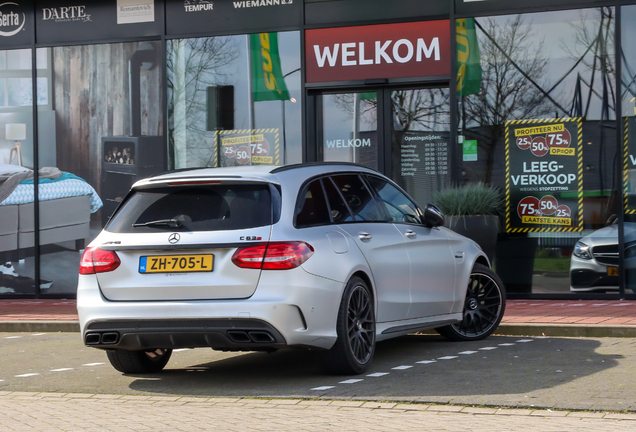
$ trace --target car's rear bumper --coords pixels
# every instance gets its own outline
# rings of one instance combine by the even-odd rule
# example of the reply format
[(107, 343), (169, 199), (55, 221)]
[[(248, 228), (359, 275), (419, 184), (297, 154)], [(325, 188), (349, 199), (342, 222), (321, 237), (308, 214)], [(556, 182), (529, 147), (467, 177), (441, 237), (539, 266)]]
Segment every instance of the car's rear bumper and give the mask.
[[(308, 274), (301, 267), (290, 271), (264, 272), (254, 295), (248, 299), (234, 300), (109, 301), (101, 294), (96, 278), (91, 275), (80, 275), (78, 284), (77, 303), (83, 340), (88, 346), (113, 349), (176, 348), (209, 347), (216, 349), (254, 350), (298, 346), (330, 349), (337, 337), (335, 326), (344, 283)], [(267, 335), (252, 332), (266, 332), (274, 341), (253, 341)], [(249, 339), (241, 341), (243, 331)], [(102, 338), (105, 333), (109, 334), (104, 344)], [(98, 334), (89, 337), (89, 344), (86, 338), (93, 333)]]
[(258, 319), (240, 318), (217, 318), (215, 319), (174, 319), (160, 320), (156, 319), (138, 320), (97, 320), (87, 324), (86, 329), (83, 334), (84, 342), (87, 346), (106, 349), (126, 349), (131, 350), (159, 348), (185, 348), (210, 347), (221, 350), (246, 350), (251, 351), (276, 349), (286, 347), (288, 343), (279, 331), (267, 322)]

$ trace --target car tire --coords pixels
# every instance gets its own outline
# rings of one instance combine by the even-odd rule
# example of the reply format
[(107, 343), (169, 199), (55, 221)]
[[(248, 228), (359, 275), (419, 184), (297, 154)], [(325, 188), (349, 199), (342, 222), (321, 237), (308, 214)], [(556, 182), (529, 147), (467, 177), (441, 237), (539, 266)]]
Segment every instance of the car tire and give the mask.
[(369, 367), (375, 351), (376, 333), (376, 326), (373, 297), (370, 289), (360, 277), (352, 277), (347, 284), (339, 310), (336, 326), (338, 337), (333, 347), (329, 350), (322, 353), (323, 366), (328, 373), (342, 375), (355, 375), (363, 373)]
[(463, 311), (463, 318), (461, 322), (435, 329), (439, 334), (453, 341), (471, 341), (484, 339), (493, 333), (500, 323), (505, 311), (506, 297), (503, 283), (496, 273), (486, 266), (476, 263), (470, 275)]
[(116, 350), (107, 350), (107, 356), (112, 366), (118, 371), (124, 373), (139, 374), (160, 372), (166, 365), (171, 357), (172, 349), (160, 349), (132, 351), (118, 349)]

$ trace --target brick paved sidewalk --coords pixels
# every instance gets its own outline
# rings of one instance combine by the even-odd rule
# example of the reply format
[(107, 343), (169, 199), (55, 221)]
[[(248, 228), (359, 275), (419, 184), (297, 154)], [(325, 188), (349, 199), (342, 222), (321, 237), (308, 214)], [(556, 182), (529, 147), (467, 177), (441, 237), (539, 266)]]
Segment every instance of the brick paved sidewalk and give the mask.
[[(594, 300), (576, 301), (572, 300), (564, 301), (534, 300), (508, 300), (505, 316), (502, 323), (506, 324), (515, 323), (530, 323), (534, 324), (557, 323), (561, 324), (630, 325), (636, 326), (636, 301), (606, 301)], [(78, 319), (75, 300), (27, 299), (14, 300), (0, 300), (0, 321), (40, 320), (59, 321), (74, 320)]]
[[(497, 333), (512, 335), (586, 336), (591, 337), (636, 337), (636, 301), (569, 300), (565, 301), (535, 300), (509, 300), (505, 315)], [(76, 304), (75, 300), (30, 299), (0, 300), (0, 331), (78, 331)]]
[(92, 431), (127, 431), (150, 430), (174, 431), (215, 430), (240, 431), (381, 431), (483, 431), (574, 430), (578, 432), (631, 431), (636, 427), (636, 414), (547, 410), (486, 408), (444, 405), (406, 404), (349, 400), (319, 400), (182, 397), (10, 392), (0, 392), (0, 420), (3, 430), (52, 432), (73, 430)]

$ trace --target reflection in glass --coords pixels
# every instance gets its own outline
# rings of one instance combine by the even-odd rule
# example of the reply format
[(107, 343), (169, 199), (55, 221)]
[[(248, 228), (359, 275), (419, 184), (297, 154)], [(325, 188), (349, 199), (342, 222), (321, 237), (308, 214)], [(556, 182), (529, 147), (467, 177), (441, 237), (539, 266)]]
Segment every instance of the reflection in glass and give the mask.
[(4, 107), (7, 106), (7, 99), (6, 101), (7, 93), (7, 88), (6, 90), (7, 83), (6, 78), (0, 78), (0, 107)]
[(328, 94), (322, 95), (322, 114), (323, 160), (358, 163), (378, 170), (377, 102), (377, 92), (359, 93), (361, 92), (351, 93)]
[(33, 185), (18, 183), (26, 178), (33, 164), (33, 145), (31, 97), (27, 94), (31, 91), (31, 72), (30, 68), (31, 50), (0, 51), (0, 127), (0, 154), (0, 174), (10, 176), (11, 182), (2, 183), (2, 195), (0, 203), (0, 296), (23, 295), (34, 295), (36, 286), (33, 258), (25, 253), (24, 238), (33, 234)]
[(8, 106), (32, 106), (32, 78), (7, 78), (8, 96)]
[[(300, 32), (280, 32), (255, 35), (224, 36), (171, 40), (167, 42), (168, 86), (168, 126), (169, 164), (171, 168), (297, 163), (302, 160), (301, 147)], [(268, 70), (270, 60), (277, 65), (271, 72), (263, 69), (265, 62)], [(264, 95), (269, 86), (282, 91)], [(266, 72), (271, 74), (263, 77)]]
[(24, 49), (20, 50), (16, 50), (6, 51), (7, 63), (7, 69), (22, 70), (26, 70), (30, 72), (31, 68), (31, 59), (32, 54), (30, 49)]
[[(75, 294), (77, 287), (79, 262), (83, 249), (98, 233), (130, 187), (135, 181), (166, 169), (165, 158), (167, 153), (163, 133), (162, 67), (159, 62), (152, 63), (151, 59), (161, 48), (159, 42), (142, 42), (73, 46), (38, 49), (38, 142), (40, 169), (55, 173), (46, 179), (41, 173), (39, 183), (39, 232), (41, 293), (46, 294)], [(27, 265), (33, 260), (35, 235), (32, 231), (24, 240)]]
[(636, 6), (622, 6), (621, 18), (622, 22), (621, 29), (621, 39), (624, 45), (621, 49), (622, 68), (621, 85), (622, 110), (621, 121), (623, 131), (625, 151), (622, 165), (624, 180), (623, 184), (624, 228), (624, 238), (625, 280), (626, 288), (636, 293), (636, 228), (636, 179), (636, 52), (632, 49), (623, 48), (630, 42), (636, 40)]
[(412, 196), (419, 205), (423, 207), (432, 200), (433, 193), (450, 184), (450, 108), (448, 87), (435, 89), (412, 89), (391, 91), (392, 123), (391, 127), (392, 149), (393, 179)]
[[(614, 213), (617, 167), (615, 163), (617, 154), (615, 122), (616, 115), (614, 38), (615, 12), (611, 7), (479, 18), (474, 19), (475, 35), (466, 32), (466, 44), (457, 44), (464, 58), (472, 36), (477, 40), (481, 79), (476, 89), (459, 93), (459, 141), (477, 142), (477, 157), (462, 160), (461, 169), (461, 182), (482, 181), (504, 189), (506, 180), (504, 141), (507, 121), (527, 121), (560, 118), (582, 118), (582, 160), (583, 204), (582, 211), (584, 231), (559, 231), (539, 224), (535, 229), (503, 236), (498, 244), (499, 270), (510, 292), (557, 293), (570, 293), (572, 275), (570, 271), (572, 250), (577, 241), (582, 237), (605, 226), (606, 220)], [(465, 25), (469, 31), (473, 25), (467, 18)], [(505, 275), (506, 268), (515, 268), (514, 272)], [(554, 192), (555, 199), (560, 199), (559, 192)], [(573, 199), (578, 199), (578, 192), (574, 192)], [(548, 155), (540, 160), (550, 160)]]

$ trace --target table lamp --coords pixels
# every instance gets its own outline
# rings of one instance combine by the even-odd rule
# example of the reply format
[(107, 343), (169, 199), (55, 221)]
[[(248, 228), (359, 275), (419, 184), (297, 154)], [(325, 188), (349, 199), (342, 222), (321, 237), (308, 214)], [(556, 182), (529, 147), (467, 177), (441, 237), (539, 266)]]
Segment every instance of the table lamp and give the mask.
[(17, 141), (26, 139), (26, 124), (6, 124), (6, 140), (15, 141), (15, 148), (11, 149), (9, 159), (9, 163), (12, 163), (14, 151), (16, 154), (17, 166), (22, 166), (21, 144)]

